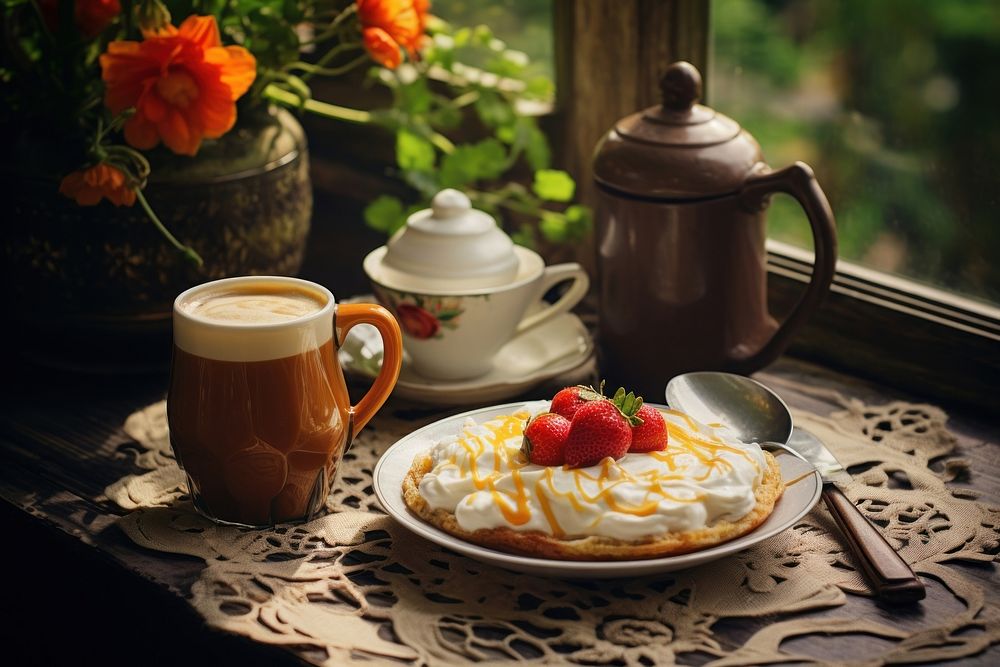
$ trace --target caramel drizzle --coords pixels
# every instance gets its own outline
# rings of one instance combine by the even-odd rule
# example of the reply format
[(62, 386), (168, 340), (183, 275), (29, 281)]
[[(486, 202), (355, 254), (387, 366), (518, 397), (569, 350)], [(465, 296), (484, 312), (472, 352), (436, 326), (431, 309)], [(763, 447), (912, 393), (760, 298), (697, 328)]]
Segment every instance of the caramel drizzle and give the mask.
[[(667, 409), (664, 413), (684, 421), (688, 429), (678, 428), (668, 422), (668, 450), (649, 454), (665, 464), (671, 472), (665, 475), (654, 469), (633, 474), (609, 457), (602, 461), (599, 473), (593, 476), (585, 470), (562, 468), (573, 475), (575, 490), (559, 491), (555, 484), (553, 467), (546, 468), (534, 485), (533, 494), (553, 534), (558, 538), (566, 535), (553, 511), (551, 500), (561, 496), (576, 511), (584, 511), (584, 505), (605, 502), (612, 511), (642, 517), (654, 514), (662, 500), (683, 503), (699, 502), (706, 496), (702, 492), (689, 497), (678, 496), (663, 487), (663, 483), (690, 479), (697, 482), (705, 481), (716, 471), (723, 473), (733, 470), (733, 464), (720, 455), (725, 452), (741, 456), (760, 472), (760, 467), (749, 454), (740, 448), (726, 444), (718, 437), (699, 433), (698, 425), (684, 413)], [(521, 469), (530, 464), (519, 455), (512, 457), (506, 448), (499, 446), (505, 441), (522, 435), (524, 426), (529, 416), (527, 412), (520, 412), (482, 425), (489, 435), (466, 434), (457, 442), (467, 453), (468, 468), (451, 456), (449, 464), (458, 468), (461, 475), (469, 474), (476, 491), (488, 490), (507, 523), (516, 526), (525, 525), (532, 517), (527, 486), (522, 478)], [(613, 496), (614, 489), (624, 483), (634, 483), (645, 487), (644, 499), (637, 505), (622, 504)], [(678, 470), (677, 456), (690, 454), (706, 467), (705, 474), (692, 477)], [(496, 485), (505, 464), (509, 467), (514, 489), (513, 493), (497, 490)], [(480, 470), (479, 459), (488, 444), (493, 448), (493, 470)], [(596, 493), (588, 492), (586, 485), (588, 481), (596, 485)]]

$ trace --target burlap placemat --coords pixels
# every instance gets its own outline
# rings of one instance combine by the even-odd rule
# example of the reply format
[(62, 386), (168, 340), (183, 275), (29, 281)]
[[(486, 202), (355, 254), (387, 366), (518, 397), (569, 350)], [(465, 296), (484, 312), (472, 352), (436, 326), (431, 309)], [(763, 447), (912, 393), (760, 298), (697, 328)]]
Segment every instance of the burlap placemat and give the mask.
[[(670, 575), (615, 581), (570, 582), (510, 573), (444, 550), (405, 531), (380, 511), (371, 489), (371, 473), (379, 454), (400, 437), (433, 419), (418, 410), (381, 414), (345, 455), (342, 482), (328, 500), (333, 513), (307, 524), (257, 532), (217, 526), (197, 515), (185, 498), (184, 480), (169, 449), (164, 402), (131, 415), (124, 428), (142, 447), (135, 462), (148, 472), (123, 479), (106, 489), (107, 497), (130, 512), (118, 524), (141, 547), (200, 558), (206, 565), (192, 591), (191, 603), (210, 625), (268, 643), (307, 648), (310, 658), (333, 666), (355, 659), (437, 665), (508, 659), (591, 664), (665, 664), (696, 651), (718, 666), (787, 662), (822, 664), (822, 658), (799, 654), (781, 643), (800, 636), (865, 634), (888, 640), (881, 655), (865, 655), (860, 664), (933, 661), (972, 655), (1000, 640), (1000, 608), (986, 601), (977, 584), (946, 564), (957, 561), (995, 562), (1000, 541), (1000, 509), (976, 501), (972, 493), (948, 484), (968, 467), (963, 459), (947, 459), (941, 472), (932, 471), (928, 463), (953, 452), (954, 440), (945, 427), (946, 415), (934, 406), (902, 403), (874, 406), (832, 395), (843, 409), (827, 418), (796, 411), (795, 422), (821, 437), (856, 474), (846, 493), (875, 521), (917, 572), (941, 581), (957, 600), (955, 613), (901, 626), (850, 618), (817, 618), (808, 611), (845, 605), (847, 593), (865, 595), (869, 590), (842, 546), (830, 515), (821, 505), (791, 529), (735, 556)], [(722, 619), (784, 615), (749, 636), (741, 646), (725, 648), (713, 638), (712, 627)]]

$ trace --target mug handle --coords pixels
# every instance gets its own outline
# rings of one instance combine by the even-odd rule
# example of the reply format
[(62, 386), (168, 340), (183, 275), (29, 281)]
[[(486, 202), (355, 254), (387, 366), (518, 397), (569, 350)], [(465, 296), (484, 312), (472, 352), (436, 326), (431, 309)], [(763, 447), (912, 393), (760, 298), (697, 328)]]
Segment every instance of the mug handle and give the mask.
[(576, 263), (566, 263), (546, 267), (541, 280), (530, 303), (540, 300), (545, 293), (554, 286), (566, 280), (572, 279), (574, 284), (554, 303), (549, 305), (542, 310), (527, 316), (520, 321), (515, 330), (517, 334), (536, 326), (558, 314), (569, 310), (582, 300), (589, 288), (589, 277), (582, 267)]
[(766, 198), (777, 192), (789, 194), (797, 200), (807, 216), (813, 235), (815, 257), (811, 280), (790, 314), (761, 349), (746, 358), (734, 359), (731, 369), (737, 372), (747, 372), (758, 369), (772, 362), (783, 352), (795, 330), (803, 324), (815, 310), (828, 291), (834, 277), (837, 257), (837, 240), (834, 215), (828, 201), (817, 180), (811, 167), (802, 162), (796, 162), (782, 169), (753, 175), (748, 177), (739, 195), (742, 206), (751, 211), (758, 211), (764, 206)]
[(371, 387), (358, 404), (350, 407), (350, 412), (353, 417), (352, 435), (360, 432), (378, 410), (385, 402), (394, 387), (400, 373), (402, 357), (402, 341), (400, 329), (396, 320), (388, 310), (376, 304), (337, 304), (334, 324), (338, 343), (344, 340), (348, 331), (354, 326), (361, 323), (372, 324), (378, 331), (383, 341), (383, 354), (381, 368)]

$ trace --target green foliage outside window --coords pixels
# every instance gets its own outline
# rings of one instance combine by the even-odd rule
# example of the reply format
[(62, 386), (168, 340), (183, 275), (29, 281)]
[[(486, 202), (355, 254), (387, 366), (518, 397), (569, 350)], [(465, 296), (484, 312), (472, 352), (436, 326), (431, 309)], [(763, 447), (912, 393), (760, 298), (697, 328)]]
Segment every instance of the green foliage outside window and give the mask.
[[(759, 140), (772, 167), (800, 159), (813, 165), (837, 215), (842, 257), (993, 301), (1000, 301), (1000, 234), (996, 218), (1000, 217), (1000, 115), (996, 110), (1000, 92), (1000, 4), (992, 0), (932, 1), (928, 0), (715, 0), (712, 5), (713, 57), (710, 104), (737, 120)], [(776, 197), (769, 218), (769, 232), (774, 238), (809, 246), (809, 230), (794, 202)]]

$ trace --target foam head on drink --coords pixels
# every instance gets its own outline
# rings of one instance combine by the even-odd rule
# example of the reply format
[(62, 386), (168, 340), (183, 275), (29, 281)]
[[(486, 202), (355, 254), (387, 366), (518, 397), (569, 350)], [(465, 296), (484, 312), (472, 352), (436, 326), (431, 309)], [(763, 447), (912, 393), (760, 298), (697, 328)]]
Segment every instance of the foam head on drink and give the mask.
[(174, 354), (168, 408), (172, 446), (189, 479), (197, 506), (212, 518), (250, 525), (264, 525), (306, 518), (322, 506), (347, 441), (349, 400), (333, 347), (333, 302), (328, 292), (314, 290), (301, 284), (262, 279), (222, 285), (180, 297), (175, 307)]

